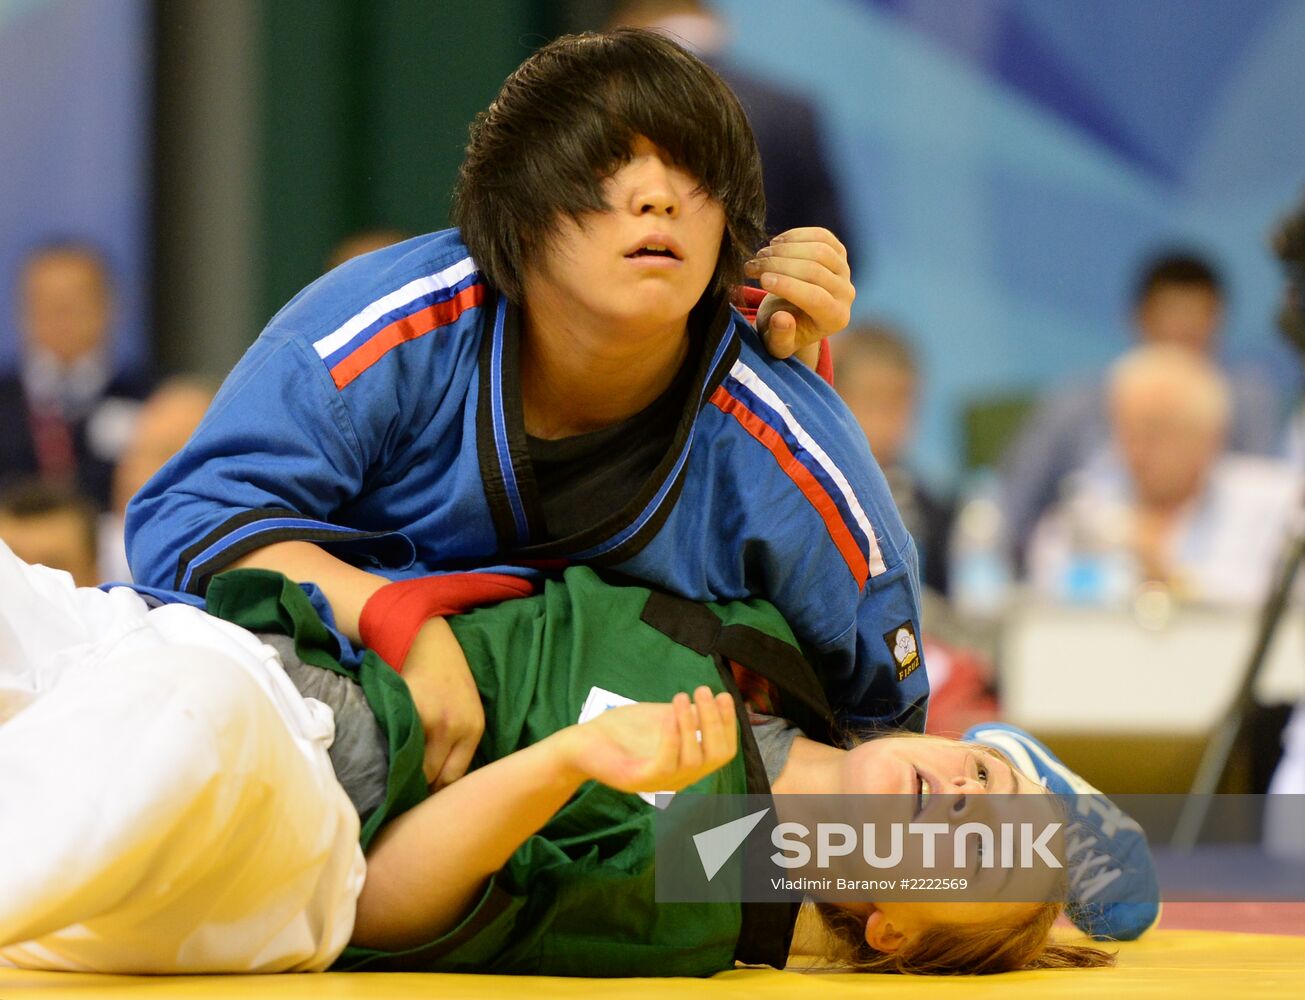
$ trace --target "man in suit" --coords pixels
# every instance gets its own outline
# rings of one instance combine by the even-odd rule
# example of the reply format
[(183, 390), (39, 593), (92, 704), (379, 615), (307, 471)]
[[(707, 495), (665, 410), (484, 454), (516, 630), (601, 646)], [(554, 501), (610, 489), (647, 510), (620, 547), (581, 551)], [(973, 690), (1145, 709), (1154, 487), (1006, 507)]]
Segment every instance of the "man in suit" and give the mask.
[(100, 252), (88, 245), (69, 241), (44, 244), (28, 254), (18, 277), (19, 324), (23, 355), (19, 372), (0, 380), (0, 482), (36, 477), (52, 487), (75, 490), (102, 507), (107, 503), (112, 466), (130, 435), (136, 408), (147, 387), (141, 377), (115, 373), (107, 345), (114, 314), (114, 291), (109, 267)]

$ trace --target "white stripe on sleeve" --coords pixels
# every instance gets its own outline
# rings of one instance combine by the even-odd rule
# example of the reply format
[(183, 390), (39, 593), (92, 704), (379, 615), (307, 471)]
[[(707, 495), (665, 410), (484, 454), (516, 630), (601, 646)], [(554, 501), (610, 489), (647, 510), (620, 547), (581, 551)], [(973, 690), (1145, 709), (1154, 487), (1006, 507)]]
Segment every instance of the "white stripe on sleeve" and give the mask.
[(372, 302), (334, 331), (314, 343), (314, 348), (319, 357), (324, 359), (334, 353), (383, 316), (431, 293), (450, 288), (476, 271), (476, 263), (470, 256), (436, 273), (416, 279)]
[(797, 421), (787, 406), (763, 380), (743, 361), (737, 360), (732, 367), (730, 374), (775, 411), (803, 448), (811, 454), (841, 492), (856, 522), (868, 540), (869, 548), (867, 560), (871, 577), (886, 573), (886, 568), (873, 527), (845, 476), (828, 455)]

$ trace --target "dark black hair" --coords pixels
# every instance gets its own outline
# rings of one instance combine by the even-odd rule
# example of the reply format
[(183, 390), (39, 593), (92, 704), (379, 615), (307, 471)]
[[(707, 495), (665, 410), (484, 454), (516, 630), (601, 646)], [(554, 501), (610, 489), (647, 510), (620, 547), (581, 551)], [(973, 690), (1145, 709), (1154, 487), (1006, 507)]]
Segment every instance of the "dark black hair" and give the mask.
[(1218, 271), (1209, 261), (1194, 253), (1186, 251), (1167, 251), (1150, 257), (1139, 271), (1139, 275), (1135, 285), (1133, 301), (1135, 306), (1140, 306), (1159, 288), (1175, 285), (1203, 287), (1222, 300), (1224, 293), (1224, 286)]
[(454, 197), (453, 218), (488, 281), (514, 301), (520, 301), (522, 271), (546, 245), (562, 213), (574, 217), (610, 209), (603, 196), (603, 181), (628, 160), (636, 136), (645, 136), (701, 182), (705, 190), (723, 206), (727, 225), (713, 286), (717, 292), (741, 281), (743, 264), (764, 240), (765, 205), (759, 152), (745, 113), (731, 90), (710, 67), (662, 34), (626, 27), (609, 32), (564, 36), (541, 48), (508, 77), (494, 102), (474, 120)]
[(62, 514), (71, 514), (77, 519), (84, 544), (93, 556), (98, 542), (98, 514), (89, 500), (77, 493), (47, 484), (35, 477), (6, 482), (0, 496), (0, 515), (23, 521)]
[(1305, 197), (1293, 208), (1287, 216), (1282, 219), (1272, 237), (1272, 243), (1275, 254), (1284, 265), (1291, 267), (1305, 267)]
[(1288, 342), (1301, 354), (1305, 356), (1305, 199), (1303, 199), (1280, 224), (1273, 236), (1273, 248), (1283, 267), (1286, 284), (1279, 316), (1279, 325)]

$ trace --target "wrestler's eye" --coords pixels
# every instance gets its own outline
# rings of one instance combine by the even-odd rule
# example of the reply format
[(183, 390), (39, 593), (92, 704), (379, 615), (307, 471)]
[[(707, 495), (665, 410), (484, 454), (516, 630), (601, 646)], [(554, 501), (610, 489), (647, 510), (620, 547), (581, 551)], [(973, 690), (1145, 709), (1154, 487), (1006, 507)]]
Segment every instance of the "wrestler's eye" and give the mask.
[(987, 787), (989, 779), (989, 769), (982, 763), (978, 763), (976, 766), (979, 779), (985, 788)]

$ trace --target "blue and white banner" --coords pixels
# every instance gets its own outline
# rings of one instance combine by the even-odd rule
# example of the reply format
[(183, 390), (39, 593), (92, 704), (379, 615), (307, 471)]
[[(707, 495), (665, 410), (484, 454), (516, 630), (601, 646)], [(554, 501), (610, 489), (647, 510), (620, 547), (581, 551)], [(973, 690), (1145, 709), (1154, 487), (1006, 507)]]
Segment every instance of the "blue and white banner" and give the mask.
[(896, 320), (915, 333), (922, 347), (925, 381), (919, 456), (924, 472), (944, 478), (957, 468), (959, 401), (993, 391), (1046, 385), (1069, 375), (1101, 369), (1129, 343), (1128, 304), (1135, 269), (1148, 251), (1177, 242), (1206, 252), (1223, 268), (1232, 294), (1224, 353), (1290, 374), (1296, 370), (1273, 330), (1281, 277), (1266, 247), (1266, 234), (1305, 187), (1305, 8), (1298, 0), (813, 0), (716, 0), (731, 28), (730, 58), (749, 72), (807, 95), (824, 111), (828, 145), (858, 246), (868, 249), (869, 269), (858, 277), (857, 314)]

